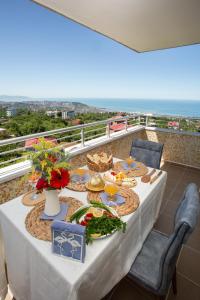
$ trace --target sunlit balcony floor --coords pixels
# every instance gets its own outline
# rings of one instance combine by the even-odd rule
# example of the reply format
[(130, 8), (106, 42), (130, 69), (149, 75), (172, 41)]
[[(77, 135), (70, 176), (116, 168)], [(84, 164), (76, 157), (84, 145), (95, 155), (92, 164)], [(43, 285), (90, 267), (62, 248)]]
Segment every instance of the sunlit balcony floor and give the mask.
[[(178, 262), (177, 269), (177, 277), (178, 293), (175, 297), (171, 289), (167, 298), (167, 300), (186, 300), (190, 299), (195, 300), (200, 300), (200, 221), (199, 221), (195, 230), (190, 237), (186, 245), (183, 246)], [(156, 229), (168, 234), (172, 233), (175, 212), (184, 190), (188, 183), (193, 182), (200, 186), (200, 170), (167, 163), (165, 163), (162, 169), (168, 172), (168, 179), (159, 218), (155, 226)], [(114, 291), (109, 300), (146, 300), (155, 299), (150, 294), (133, 286), (125, 279), (123, 279)], [(8, 296), (6, 300), (13, 299)], [(87, 299), (90, 300), (96, 300), (94, 299)]]

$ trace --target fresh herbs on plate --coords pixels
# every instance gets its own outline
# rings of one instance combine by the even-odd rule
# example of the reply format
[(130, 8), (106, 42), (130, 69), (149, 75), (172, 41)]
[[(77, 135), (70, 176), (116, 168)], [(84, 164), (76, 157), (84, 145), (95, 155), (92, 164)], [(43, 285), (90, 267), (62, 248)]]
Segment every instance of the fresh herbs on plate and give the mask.
[(88, 206), (80, 209), (71, 216), (70, 221), (75, 221), (79, 224), (83, 226), (86, 226), (86, 242), (87, 244), (91, 242), (95, 239), (104, 236), (112, 234), (114, 231), (118, 231), (122, 230), (124, 233), (126, 229), (126, 223), (122, 221), (119, 217), (113, 214), (111, 209), (105, 205), (101, 203), (92, 201), (90, 206)]

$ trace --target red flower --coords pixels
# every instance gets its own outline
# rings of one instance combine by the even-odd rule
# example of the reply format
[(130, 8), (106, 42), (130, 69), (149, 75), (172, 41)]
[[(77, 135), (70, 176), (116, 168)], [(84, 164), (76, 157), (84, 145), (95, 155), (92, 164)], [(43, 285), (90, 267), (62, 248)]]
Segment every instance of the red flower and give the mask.
[(37, 183), (36, 186), (37, 189), (40, 190), (44, 189), (45, 188), (49, 187), (49, 185), (47, 181), (43, 178), (40, 178)]
[(48, 158), (48, 160), (52, 162), (53, 163), (54, 163), (58, 160), (55, 156), (51, 155), (49, 155)]
[(59, 172), (54, 170), (51, 173), (50, 187), (54, 188), (55, 189), (60, 189), (66, 187), (68, 185), (70, 178), (70, 176), (68, 170), (62, 168), (58, 170), (60, 171)]

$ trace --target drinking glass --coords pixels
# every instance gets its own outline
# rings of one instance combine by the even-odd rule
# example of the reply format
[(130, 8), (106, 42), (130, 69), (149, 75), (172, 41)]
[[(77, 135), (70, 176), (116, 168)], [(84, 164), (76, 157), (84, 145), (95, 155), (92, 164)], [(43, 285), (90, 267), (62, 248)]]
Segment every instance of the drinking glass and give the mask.
[(113, 184), (106, 184), (104, 188), (104, 190), (108, 195), (110, 200), (113, 201), (115, 200), (115, 197), (118, 191), (119, 191), (119, 187), (117, 185)]
[(134, 158), (130, 156), (131, 157), (129, 157), (125, 160), (128, 165), (130, 166), (135, 160)]
[[(37, 173), (34, 173), (30, 176), (29, 181), (28, 181), (32, 188), (35, 190), (37, 182), (41, 175), (42, 174), (35, 172)], [(31, 200), (37, 200), (39, 198), (39, 194), (35, 192), (33, 194), (32, 192)]]

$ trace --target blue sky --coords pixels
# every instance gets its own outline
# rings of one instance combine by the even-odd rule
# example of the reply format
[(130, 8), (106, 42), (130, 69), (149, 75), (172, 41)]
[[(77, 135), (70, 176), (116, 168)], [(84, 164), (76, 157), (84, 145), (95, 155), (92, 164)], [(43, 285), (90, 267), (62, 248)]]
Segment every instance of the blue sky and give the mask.
[(35, 97), (49, 97), (86, 98), (90, 97), (109, 98), (122, 98), (195, 99), (200, 100), (200, 46), (198, 45), (139, 54), (113, 41), (79, 25), (61, 16), (35, 4), (28, 0), (0, 0), (0, 94), (15, 95), (23, 95)]

